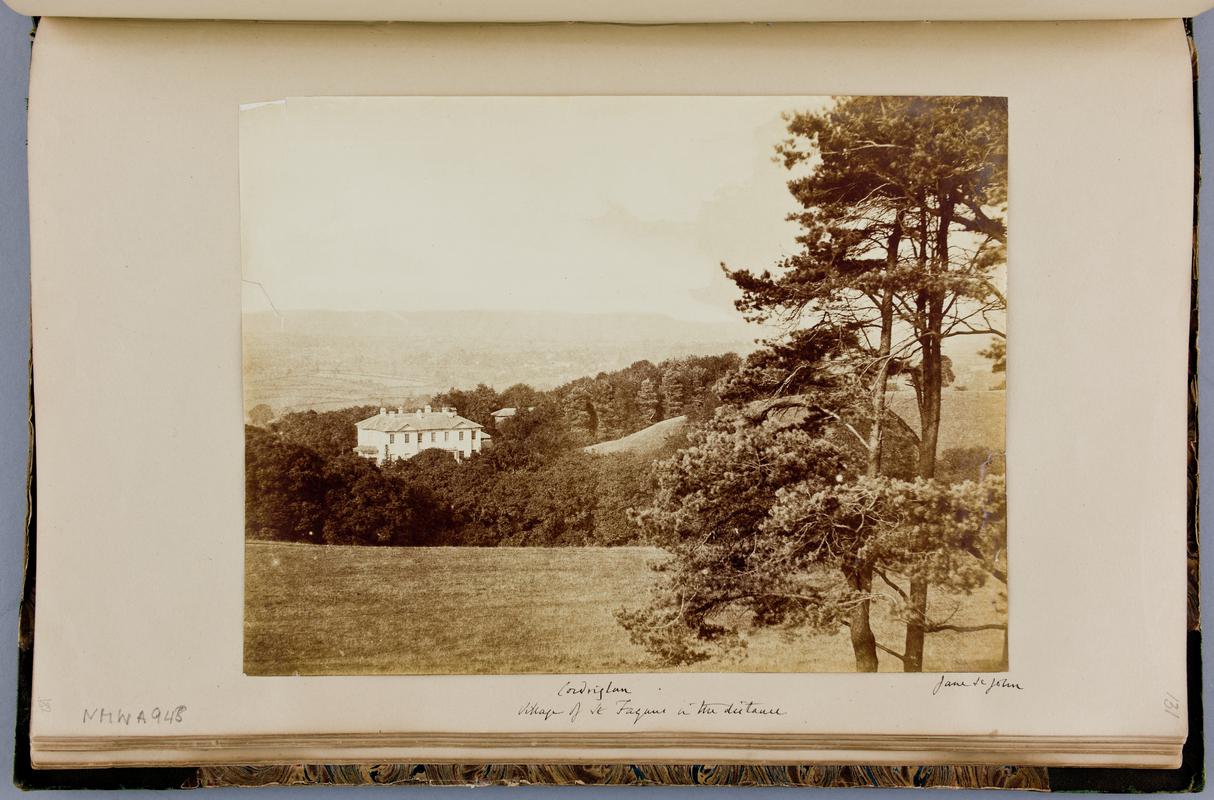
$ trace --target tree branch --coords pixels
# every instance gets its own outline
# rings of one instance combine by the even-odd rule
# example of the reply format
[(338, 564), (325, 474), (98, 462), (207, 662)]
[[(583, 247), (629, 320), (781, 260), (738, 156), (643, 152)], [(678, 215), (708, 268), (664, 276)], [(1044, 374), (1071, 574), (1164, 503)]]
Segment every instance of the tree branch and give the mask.
[(874, 640), (874, 644), (876, 648), (896, 657), (905, 663), (906, 659), (905, 655), (897, 652)]
[(887, 576), (883, 570), (874, 569), (874, 573), (879, 577), (891, 588), (895, 590), (904, 601), (909, 601), (908, 595)]
[(951, 631), (964, 633), (988, 630), (1007, 630), (1007, 624), (991, 624), (967, 626), (947, 624), (942, 624), (938, 625), (930, 625), (925, 630), (926, 633), (932, 633), (944, 631)]
[(1007, 584), (1007, 576), (1006, 571), (999, 568), (974, 546), (971, 544), (963, 548), (965, 552), (975, 558), (984, 569), (1003, 583)]

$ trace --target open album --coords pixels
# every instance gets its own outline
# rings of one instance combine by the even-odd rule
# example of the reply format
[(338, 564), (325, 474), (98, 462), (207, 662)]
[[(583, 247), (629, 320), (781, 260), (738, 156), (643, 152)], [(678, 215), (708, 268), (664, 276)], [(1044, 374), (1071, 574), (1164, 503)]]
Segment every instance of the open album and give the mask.
[[(14, 7), (43, 16), (34, 41), (29, 132), (36, 437), (30, 758), (35, 767), (421, 763), (884, 764), (1177, 767), (1188, 732), (1189, 375), (1195, 153), (1191, 47), (1182, 20), (902, 23), (877, 2), (855, 23), (770, 2), (769, 24), (700, 24), (744, 14), (722, 2), (698, 20), (656, 6), (625, 22), (668, 16), (676, 25), (477, 24), (448, 5), (364, 3), (366, 24), (336, 24), (353, 12), (337, 3), (177, 4), (169, 20), (145, 3), (23, 0)], [(521, 2), (505, 19), (614, 19)], [(1106, 16), (1143, 14), (1147, 3), (1107, 3)], [(925, 3), (923, 16), (957, 20), (959, 7)], [(312, 22), (190, 21), (226, 15)], [(1067, 17), (1062, 1), (1026, 14)]]

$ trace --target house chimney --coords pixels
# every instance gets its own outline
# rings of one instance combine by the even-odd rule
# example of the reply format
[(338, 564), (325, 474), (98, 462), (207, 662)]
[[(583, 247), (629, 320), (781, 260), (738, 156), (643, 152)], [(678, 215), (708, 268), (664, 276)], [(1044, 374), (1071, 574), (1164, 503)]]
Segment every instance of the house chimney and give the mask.
[(387, 409), (386, 408), (381, 406), (379, 410), (379, 414), (384, 415), (382, 414), (386, 414)]
[(424, 411), (427, 415), (428, 414), (432, 413), (432, 407), (429, 405), (425, 405), (424, 407)]

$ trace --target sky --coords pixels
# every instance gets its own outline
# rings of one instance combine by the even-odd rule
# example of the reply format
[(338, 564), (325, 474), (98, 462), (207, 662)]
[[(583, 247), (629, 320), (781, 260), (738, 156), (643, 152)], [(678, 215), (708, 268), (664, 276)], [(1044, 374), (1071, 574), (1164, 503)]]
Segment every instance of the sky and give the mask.
[(830, 98), (742, 97), (448, 97), (440, 98), (304, 98), (247, 106), (241, 110), (241, 205), (245, 311), (305, 309), (409, 311), (478, 310), (662, 313), (679, 319), (742, 323), (732, 303), (738, 294), (719, 266), (767, 268), (795, 248), (795, 226), (784, 219), (796, 207), (785, 185), (790, 174), (771, 157), (785, 134), (781, 112), (825, 109)]

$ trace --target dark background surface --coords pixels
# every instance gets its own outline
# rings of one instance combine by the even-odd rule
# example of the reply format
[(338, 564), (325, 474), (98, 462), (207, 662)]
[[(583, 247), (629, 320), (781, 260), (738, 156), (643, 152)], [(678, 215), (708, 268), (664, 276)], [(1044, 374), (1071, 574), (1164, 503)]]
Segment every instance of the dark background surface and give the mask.
[[(25, 146), (26, 103), (32, 23), (0, 4), (0, 764), (13, 764), (13, 739), (6, 733), (15, 730), (18, 662), (17, 633), (23, 574), (23, 547), (27, 509), (26, 480), (29, 440), (29, 253)], [(477, 797), (554, 797), (575, 791), (578, 798), (645, 795), (666, 798), (700, 797), (709, 790), (715, 798), (745, 792), (747, 797), (778, 797), (797, 790), (767, 789), (718, 789), (602, 787), (558, 788), (533, 787), (517, 788), (496, 787), (476, 789)], [(1194, 35), (1205, 74), (1212, 76), (1198, 87), (1199, 107), (1208, 121), (1202, 129), (1202, 151), (1214, 153), (1214, 11), (1194, 20)], [(1201, 450), (1214, 454), (1214, 401), (1214, 332), (1208, 328), (1202, 335), (1201, 393), (1207, 400), (1202, 418)], [(268, 798), (303, 791), (317, 799), (353, 789), (219, 789), (226, 798)], [(1201, 198), (1201, 240), (1214, 243), (1214, 203), (1208, 190)], [(442, 788), (376, 789), (377, 793), (407, 791), (414, 797), (452, 797), (470, 790)], [(1214, 595), (1209, 579), (1212, 558), (1203, 567), (1203, 607), (1214, 610)], [(1205, 280), (1201, 293), (1202, 305), (1214, 309), (1214, 280)], [(1202, 248), (1202, 272), (1214, 270), (1214, 245)], [(928, 795), (959, 800), (975, 793), (925, 789)], [(1214, 470), (1207, 469), (1201, 496), (1214, 499)], [(19, 794), (8, 780), (0, 783), (0, 799)], [(848, 796), (861, 800), (876, 790), (851, 790)], [(1203, 683), (1208, 697), (1212, 686), (1208, 669)], [(1206, 176), (1214, 175), (1214, 169), (1206, 167)]]

